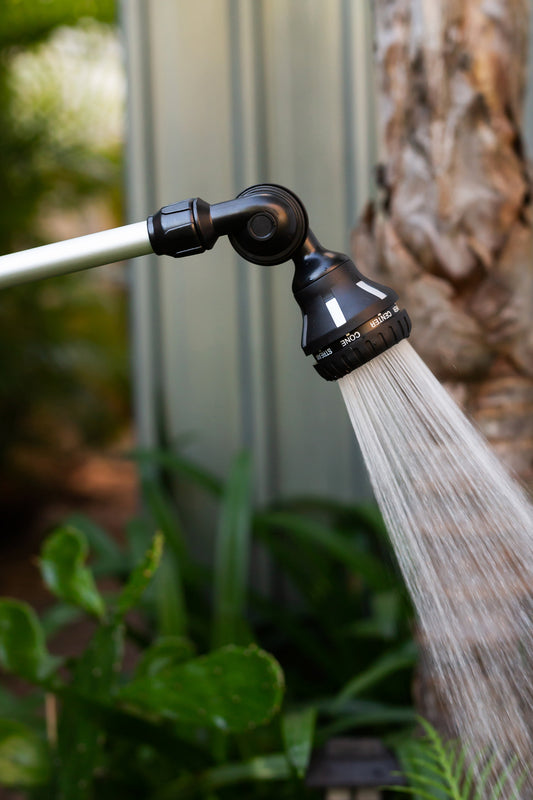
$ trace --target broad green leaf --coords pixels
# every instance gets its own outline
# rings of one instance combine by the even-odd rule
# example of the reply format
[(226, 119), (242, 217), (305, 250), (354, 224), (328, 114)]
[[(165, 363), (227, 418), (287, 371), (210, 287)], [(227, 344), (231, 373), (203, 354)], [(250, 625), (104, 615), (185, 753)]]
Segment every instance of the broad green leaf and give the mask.
[(176, 636), (163, 636), (152, 645), (144, 651), (138, 663), (135, 674), (137, 678), (146, 677), (151, 677), (173, 668), (175, 665), (180, 664), (190, 659), (195, 655), (194, 646), (190, 640)]
[(216, 544), (213, 605), (214, 609), (212, 644), (214, 648), (232, 643), (242, 644), (250, 640), (243, 629), (244, 624), (249, 563), (251, 528), (252, 498), (251, 463), (249, 453), (241, 453), (234, 462), (222, 500)]
[(151, 581), (160, 563), (163, 551), (164, 539), (162, 533), (157, 533), (154, 537), (151, 545), (145, 554), (143, 559), (135, 568), (131, 574), (125, 586), (118, 597), (116, 608), (116, 613), (119, 617), (123, 617), (126, 613), (137, 605), (147, 587)]
[(34, 610), (26, 604), (15, 600), (3, 599), (0, 603), (0, 665), (8, 671), (16, 674), (30, 681), (39, 682), (47, 678), (59, 662), (49, 654), (46, 648), (44, 634)]
[(88, 547), (84, 535), (78, 530), (72, 527), (64, 527), (58, 529), (49, 537), (45, 541), (41, 551), (40, 566), (44, 581), (50, 590), (63, 601), (70, 603), (99, 618), (103, 617), (105, 613), (105, 606), (102, 598), (96, 587), (92, 572), (84, 565), (88, 555)]
[(282, 734), (287, 758), (297, 775), (302, 779), (305, 775), (308, 767), (312, 749), (316, 720), (316, 709), (308, 708), (300, 711), (285, 714), (282, 719)]
[(204, 727), (230, 732), (244, 732), (266, 723), (279, 711), (284, 689), (283, 673), (277, 661), (271, 656), (253, 645), (246, 648), (230, 645), (211, 653), (168, 668), (155, 676), (136, 678), (120, 692), (119, 696), (128, 707), (139, 714), (172, 719), (191, 726)]
[(12, 787), (29, 787), (41, 785), (48, 782), (51, 772), (50, 760), (48, 750), (43, 740), (29, 727), (19, 722), (4, 719), (0, 719), (0, 785)]

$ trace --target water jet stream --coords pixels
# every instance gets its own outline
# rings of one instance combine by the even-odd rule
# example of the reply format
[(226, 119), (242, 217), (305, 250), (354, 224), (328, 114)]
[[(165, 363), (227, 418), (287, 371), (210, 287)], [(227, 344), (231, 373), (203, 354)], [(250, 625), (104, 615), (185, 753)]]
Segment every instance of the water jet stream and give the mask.
[[(343, 378), (338, 382), (401, 568), (417, 610), (420, 630), (436, 685), (446, 703), (460, 739), (473, 753), (490, 752), (500, 773), (515, 753), (518, 757), (516, 775), (533, 764), (533, 687), (530, 655), (533, 651), (533, 508), (524, 491), (506, 471), (488, 445), (405, 339)], [(528, 782), (516, 796), (532, 797), (532, 786)]]

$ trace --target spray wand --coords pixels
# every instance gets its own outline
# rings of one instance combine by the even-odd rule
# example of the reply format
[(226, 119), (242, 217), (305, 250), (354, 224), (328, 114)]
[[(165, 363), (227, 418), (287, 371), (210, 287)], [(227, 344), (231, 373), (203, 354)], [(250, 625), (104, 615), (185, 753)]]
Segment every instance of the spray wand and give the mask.
[(179, 258), (202, 253), (212, 248), (220, 236), (227, 235), (236, 252), (249, 262), (265, 266), (273, 266), (292, 259), (296, 267), (291, 289), (303, 315), (302, 347), (306, 355), (314, 355), (316, 371), (329, 381), (338, 379), (409, 336), (411, 325), (407, 312), (397, 305), (398, 297), (394, 291), (363, 276), (348, 256), (324, 249), (309, 228), (306, 209), (295, 194), (283, 187), (273, 184), (260, 184), (244, 190), (235, 199), (211, 205), (200, 198), (193, 198), (164, 207), (144, 221), (11, 254), (0, 257), (0, 288), (29, 281), (82, 270), (151, 253)]

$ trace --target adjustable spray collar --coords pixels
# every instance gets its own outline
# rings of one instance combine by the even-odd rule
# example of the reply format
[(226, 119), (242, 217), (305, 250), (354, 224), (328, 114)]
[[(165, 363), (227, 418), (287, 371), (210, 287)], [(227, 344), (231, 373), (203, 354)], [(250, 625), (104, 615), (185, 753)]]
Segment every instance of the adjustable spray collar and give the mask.
[(245, 259), (253, 263), (270, 266), (292, 259), (296, 265), (292, 288), (303, 315), (302, 347), (306, 355), (312, 354), (316, 358), (315, 368), (326, 380), (337, 380), (410, 335), (411, 324), (407, 312), (397, 305), (398, 295), (391, 289), (362, 276), (349, 256), (323, 249), (308, 226), (307, 212), (298, 197), (285, 188), (272, 184), (261, 184), (247, 189), (234, 200), (210, 205), (198, 197), (166, 207), (147, 219), (150, 242), (155, 253), (179, 257), (200, 253), (212, 248), (219, 236), (227, 234), (234, 249)]

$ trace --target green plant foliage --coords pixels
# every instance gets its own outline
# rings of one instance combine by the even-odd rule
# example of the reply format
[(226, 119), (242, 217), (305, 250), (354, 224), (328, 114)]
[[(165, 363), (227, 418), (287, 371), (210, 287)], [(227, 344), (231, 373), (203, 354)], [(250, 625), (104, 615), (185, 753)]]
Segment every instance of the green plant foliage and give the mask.
[(180, 664), (192, 658), (195, 654), (194, 644), (189, 640), (182, 637), (174, 636), (163, 636), (157, 640), (143, 652), (136, 669), (135, 676), (140, 679), (145, 678), (149, 678), (161, 673), (171, 672), (175, 665)]
[(408, 641), (400, 646), (397, 650), (387, 652), (373, 663), (370, 667), (353, 678), (346, 686), (342, 688), (337, 697), (337, 704), (342, 705), (348, 700), (362, 693), (380, 682), (385, 678), (407, 668), (411, 668), (417, 663), (418, 652), (414, 642)]
[(0, 664), (6, 671), (11, 672), (28, 680), (38, 683), (46, 679), (57, 664), (57, 660), (50, 655), (46, 647), (43, 630), (35, 613), (27, 604), (15, 600), (3, 599), (0, 603)]
[(164, 539), (162, 534), (158, 533), (154, 537), (151, 545), (141, 562), (135, 567), (126, 584), (119, 595), (116, 606), (116, 614), (121, 618), (130, 610), (137, 606), (144, 592), (153, 578), (160, 563), (162, 556)]
[(41, 40), (52, 30), (61, 25), (73, 25), (83, 17), (88, 17), (111, 23), (116, 21), (116, 3), (111, 0), (2, 0), (2, 24), (0, 36), (0, 47), (28, 45)]
[[(127, 352), (127, 313), (124, 292), (117, 288), (104, 293), (91, 276), (80, 274), (4, 289), (0, 297), (0, 360), (3, 366), (0, 387), (0, 416), (10, 421), (0, 429), (0, 492), (2, 501), (28, 505), (29, 495), (35, 504), (57, 487), (61, 472), (56, 463), (70, 454), (71, 442), (98, 444), (115, 436), (129, 416), (129, 366)], [(120, 222), (121, 145), (115, 141), (98, 143), (69, 134), (58, 110), (65, 105), (60, 87), (44, 77), (37, 65), (27, 84), (33, 89), (40, 86), (40, 97), (25, 103), (28, 114), (22, 114), (20, 107), (28, 92), (16, 90), (21, 61), (37, 55), (61, 26), (76, 26), (78, 34), (99, 31), (102, 38), (116, 21), (117, 3), (113, 0), (2, 0), (0, 14), (0, 126), (2, 145), (0, 152), (0, 254), (41, 244), (54, 237), (43, 220), (80, 207), (96, 198), (101, 207), (102, 197)], [(46, 458), (52, 468), (29, 468)], [(75, 120), (81, 117), (78, 109), (70, 117)], [(85, 132), (86, 126), (78, 123), (77, 130)], [(78, 87), (65, 96), (78, 95)]]
[(212, 645), (218, 647), (231, 642), (243, 643), (250, 640), (250, 633), (244, 630), (244, 621), (246, 613), (247, 587), (249, 572), (249, 559), (252, 529), (252, 494), (251, 463), (249, 453), (242, 453), (235, 460), (222, 498), (216, 547), (214, 570), (214, 611)]
[(514, 800), (520, 800), (521, 796), (520, 790), (528, 773), (519, 767), (517, 757), (511, 758), (505, 768), (496, 775), (496, 758), (477, 753), (470, 759), (465, 747), (458, 742), (445, 742), (433, 726), (425, 720), (417, 719), (425, 732), (423, 737), (409, 741), (397, 749), (404, 768), (403, 775), (411, 785), (391, 787), (397, 792), (408, 794), (420, 800), (500, 800), (504, 797)]
[[(0, 696), (0, 716), (31, 726), (39, 738), (44, 728), (38, 712), (45, 691), (57, 700), (57, 723), (47, 715), (51, 774), (45, 785), (24, 789), (30, 800), (115, 800), (116, 796), (144, 800), (187, 798), (229, 800), (235, 792), (259, 800), (271, 795), (289, 800), (310, 796), (302, 783), (313, 749), (337, 733), (371, 735), (411, 730), (414, 719), (409, 690), (415, 651), (410, 634), (410, 619), (403, 588), (392, 565), (382, 558), (383, 528), (374, 511), (315, 498), (283, 502), (258, 511), (252, 507), (249, 457), (238, 455), (226, 482), (218, 481), (181, 455), (166, 459), (158, 452), (152, 464), (146, 451), (142, 456), (143, 511), (127, 527), (127, 544), (122, 547), (91, 521), (78, 515), (51, 535), (43, 546), (42, 568), (52, 572), (49, 582), (61, 600), (45, 614), (42, 626), (32, 611), (12, 601), (0, 602), (0, 664), (35, 685), (37, 706)], [(219, 510), (212, 565), (196, 563), (187, 544), (191, 536), (167, 488), (175, 477), (203, 492)], [(94, 632), (84, 652), (59, 664), (50, 657), (44, 639), (73, 620), (73, 615), (91, 615)], [(254, 538), (269, 552), (291, 598), (260, 594), (249, 577), (248, 555)], [(78, 596), (85, 585), (97, 589), (95, 575), (110, 577), (120, 586), (106, 600), (105, 612), (96, 616)], [(228, 643), (213, 649), (217, 639)], [(225, 600), (224, 615), (217, 607)], [(2, 612), (10, 623), (2, 626)]]
[(178, 797), (182, 800), (198, 796), (208, 798), (213, 797), (213, 792), (222, 789), (226, 786), (234, 786), (245, 783), (249, 784), (258, 782), (285, 781), (291, 777), (291, 767), (285, 754), (280, 753), (261, 756), (237, 763), (229, 763), (213, 768), (194, 776), (186, 776), (163, 787), (157, 794), (155, 800), (174, 800)]
[(9, 787), (20, 787), (37, 786), (47, 783), (50, 777), (51, 771), (50, 755), (45, 743), (35, 732), (26, 725), (15, 721), (0, 718), (0, 784)]
[(228, 645), (209, 654), (175, 666), (169, 666), (155, 675), (135, 679), (120, 692), (121, 700), (141, 713), (161, 715), (186, 725), (203, 726), (232, 733), (249, 731), (266, 723), (280, 710), (284, 687), (283, 674), (279, 665), (271, 656), (253, 645), (244, 648), (233, 645)]
[(65, 527), (57, 530), (46, 541), (41, 551), (40, 566), (44, 582), (53, 594), (63, 601), (79, 607), (88, 613), (102, 619), (105, 613), (105, 607), (103, 599), (98, 591), (91, 571), (84, 565), (88, 555), (88, 547), (84, 534), (72, 527)]
[(314, 738), (317, 713), (315, 708), (311, 707), (285, 714), (282, 719), (282, 732), (287, 760), (300, 778), (305, 776), (310, 760)]

